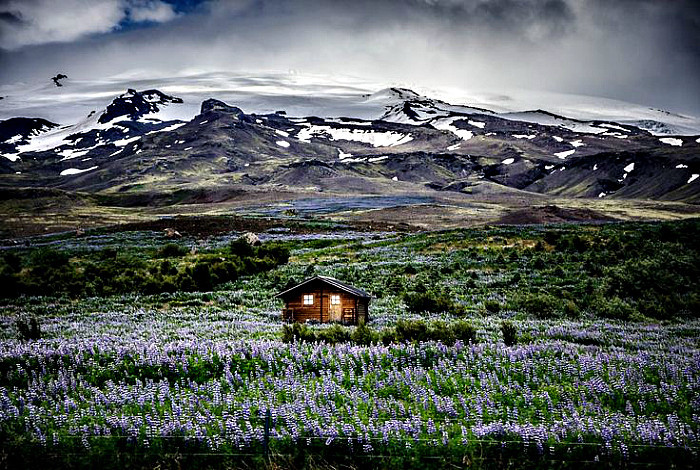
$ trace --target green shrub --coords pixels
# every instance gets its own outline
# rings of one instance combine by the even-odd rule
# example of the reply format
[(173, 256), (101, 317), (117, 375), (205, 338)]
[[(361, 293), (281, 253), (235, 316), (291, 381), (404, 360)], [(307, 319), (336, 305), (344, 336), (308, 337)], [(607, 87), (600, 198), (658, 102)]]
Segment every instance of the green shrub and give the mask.
[(430, 312), (436, 313), (453, 311), (455, 308), (455, 304), (445, 295), (439, 295), (433, 292), (411, 292), (404, 295), (404, 300), (409, 310), (415, 313)]
[(518, 339), (517, 336), (517, 329), (515, 325), (511, 322), (506, 320), (501, 323), (501, 330), (503, 337), (504, 342), (507, 346), (511, 346), (516, 344)]
[(41, 332), (38, 321), (34, 316), (27, 321), (20, 319), (16, 320), (16, 325), (18, 332), (18, 339), (22, 341), (26, 341), (35, 340), (41, 339)]
[(385, 346), (394, 343), (398, 342), (397, 334), (396, 334), (395, 330), (391, 328), (386, 328), (388, 329), (383, 330), (380, 335), (381, 341)]
[(453, 330), (453, 329), (442, 322), (434, 322), (430, 327), (426, 335), (426, 339), (438, 341), (446, 345), (450, 345), (454, 344), (457, 339)]
[(335, 324), (324, 330), (325, 329), (321, 329), (316, 332), (316, 340), (324, 342), (331, 344), (336, 344), (340, 343), (349, 342), (351, 338), (351, 333), (348, 329), (337, 324)]
[(473, 325), (466, 321), (457, 321), (452, 325), (452, 329), (455, 337), (465, 343), (476, 343), (476, 330)]
[(396, 325), (395, 330), (396, 340), (399, 342), (412, 342), (414, 341), (419, 342), (428, 340), (428, 330), (427, 326), (424, 322), (420, 321), (399, 320)]
[(595, 311), (601, 316), (608, 318), (623, 320), (628, 320), (637, 314), (636, 310), (628, 303), (618, 297), (607, 298), (599, 297), (594, 302), (592, 306)]
[(294, 323), (291, 325), (283, 325), (282, 332), (282, 341), (286, 343), (291, 343), (296, 341), (305, 342), (316, 342), (316, 336), (312, 330), (306, 325), (298, 323)]
[(187, 247), (183, 246), (173, 243), (168, 243), (161, 248), (158, 252), (158, 258), (172, 258), (181, 257), (189, 253), (189, 249)]
[(200, 291), (206, 291), (211, 290), (212, 286), (212, 282), (211, 271), (210, 265), (203, 263), (197, 263), (192, 269), (192, 279), (196, 287)]
[(364, 322), (360, 322), (360, 323), (352, 334), (351, 338), (353, 342), (359, 345), (369, 345), (378, 342), (379, 335), (372, 331)]
[(254, 247), (249, 244), (245, 239), (241, 237), (235, 240), (230, 243), (229, 248), (231, 253), (238, 256), (242, 258), (251, 257), (255, 255), (255, 251)]
[(51, 268), (61, 268), (67, 265), (70, 258), (67, 253), (47, 248), (43, 248), (34, 251), (30, 257), (30, 262), (32, 266), (40, 269)]
[(575, 318), (579, 316), (580, 312), (579, 308), (575, 302), (571, 300), (567, 300), (564, 304), (563, 308), (563, 312), (565, 316), (571, 318)]
[(484, 301), (484, 306), (487, 311), (491, 313), (499, 313), (501, 310), (501, 306), (500, 302), (497, 301), (492, 299), (487, 299), (489, 300)]
[(519, 296), (516, 300), (516, 305), (528, 313), (536, 316), (540, 318), (551, 318), (557, 316), (559, 310), (560, 300), (550, 294), (542, 293), (529, 293)]

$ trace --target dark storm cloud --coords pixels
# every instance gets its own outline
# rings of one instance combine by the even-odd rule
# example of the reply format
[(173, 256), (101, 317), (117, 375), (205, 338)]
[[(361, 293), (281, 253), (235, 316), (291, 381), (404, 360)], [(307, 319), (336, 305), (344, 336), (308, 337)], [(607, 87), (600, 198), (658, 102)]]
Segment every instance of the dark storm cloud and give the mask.
[[(446, 84), (469, 88), (496, 88), (519, 87), (602, 95), (700, 114), (700, 2), (688, 0), (357, 0), (214, 0), (203, 2), (187, 1), (186, 13), (155, 27), (130, 31), (92, 32), (65, 43), (23, 47), (0, 53), (0, 83), (63, 69), (75, 76), (101, 76), (131, 69), (145, 69), (168, 74), (181, 69), (249, 70), (274, 69), (346, 74), (426, 84)], [(94, 0), (107, 6), (132, 0)], [(65, 0), (62, 5), (81, 3), (80, 0)], [(167, 2), (179, 13), (178, 1)], [(0, 0), (0, 11), (9, 0)]]

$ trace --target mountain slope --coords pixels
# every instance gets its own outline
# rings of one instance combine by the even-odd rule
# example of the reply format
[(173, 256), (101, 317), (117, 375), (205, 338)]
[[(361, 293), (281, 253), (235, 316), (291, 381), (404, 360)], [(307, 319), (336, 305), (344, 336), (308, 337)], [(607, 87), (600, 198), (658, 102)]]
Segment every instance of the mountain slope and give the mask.
[(179, 189), (216, 191), (222, 187), (244, 190), (326, 191), (341, 194), (380, 194), (398, 187), (440, 192), (471, 193), (485, 187), (571, 197), (656, 199), (697, 202), (700, 191), (700, 145), (696, 136), (659, 137), (634, 125), (606, 121), (574, 119), (541, 110), (527, 113), (499, 113), (479, 107), (457, 106), (402, 88), (389, 88), (348, 101), (346, 88), (337, 95), (333, 107), (346, 100), (344, 111), (353, 111), (352, 103), (361, 103), (357, 116), (318, 117), (289, 115), (285, 110), (262, 114), (248, 112), (216, 99), (206, 99), (193, 119), (171, 119), (188, 101), (153, 88), (142, 92), (131, 89), (113, 99), (101, 112), (93, 112), (75, 124), (59, 126), (46, 120), (0, 121), (0, 129), (14, 129), (4, 133), (1, 186), (11, 187), (47, 187), (98, 193), (170, 192)]

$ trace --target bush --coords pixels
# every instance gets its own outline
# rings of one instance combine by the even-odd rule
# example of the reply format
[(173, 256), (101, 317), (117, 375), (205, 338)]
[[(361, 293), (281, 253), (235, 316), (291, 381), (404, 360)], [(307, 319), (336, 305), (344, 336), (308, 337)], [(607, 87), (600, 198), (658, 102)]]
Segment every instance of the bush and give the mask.
[(517, 298), (516, 301), (517, 306), (527, 312), (540, 318), (551, 318), (557, 316), (559, 310), (560, 300), (553, 296), (545, 293), (529, 293)]
[(457, 338), (456, 337), (453, 329), (442, 322), (434, 322), (431, 326), (427, 333), (426, 337), (431, 340), (438, 341), (446, 345), (450, 345), (454, 344)]
[(410, 342), (414, 341), (419, 342), (428, 340), (428, 330), (427, 326), (424, 322), (420, 321), (399, 320), (396, 325), (395, 330), (396, 340), (399, 342)]
[(373, 332), (364, 322), (361, 322), (352, 334), (351, 338), (353, 342), (359, 345), (369, 345), (378, 341), (379, 335)]
[(291, 325), (283, 325), (282, 334), (282, 341), (286, 343), (290, 343), (298, 341), (307, 342), (316, 342), (316, 337), (313, 331), (308, 326), (298, 323), (294, 323)]
[(430, 312), (436, 313), (453, 311), (457, 310), (461, 310), (461, 308), (453, 303), (452, 300), (443, 294), (439, 295), (433, 292), (411, 292), (404, 295), (404, 300), (409, 310), (415, 313)]
[(20, 319), (16, 320), (16, 325), (18, 332), (18, 339), (22, 341), (36, 340), (41, 339), (41, 332), (38, 321), (36, 318), (33, 317), (27, 321)]
[(465, 343), (476, 343), (476, 329), (469, 323), (465, 321), (458, 321), (453, 324), (452, 328), (455, 338)]
[(316, 332), (316, 341), (320, 341), (325, 342), (331, 344), (336, 344), (340, 343), (349, 342), (351, 338), (351, 335), (349, 330), (337, 324), (335, 324), (326, 329), (322, 329)]
[(381, 341), (385, 346), (389, 345), (398, 341), (398, 339), (396, 333), (394, 329), (389, 328), (382, 331), (380, 337), (381, 337)]
[(579, 308), (575, 302), (571, 300), (568, 300), (564, 303), (563, 312), (565, 316), (570, 318), (574, 318), (578, 317), (580, 312)]
[(498, 301), (490, 299), (484, 302), (484, 306), (487, 311), (491, 313), (499, 313), (501, 309), (501, 305)]
[(174, 243), (168, 243), (161, 248), (158, 252), (158, 257), (162, 258), (181, 257), (185, 255), (189, 252), (188, 248)]
[(254, 247), (249, 244), (243, 237), (235, 240), (230, 243), (229, 248), (231, 253), (238, 256), (242, 258), (255, 256), (255, 251)]
[(516, 344), (518, 339), (517, 336), (517, 329), (513, 323), (509, 321), (503, 321), (501, 324), (501, 330), (503, 337), (504, 343), (508, 346), (512, 346)]
[(594, 310), (598, 312), (598, 314), (604, 317), (609, 318), (623, 320), (628, 320), (637, 314), (636, 310), (625, 301), (618, 297), (614, 297), (607, 299), (600, 297), (595, 300), (592, 306)]
[(67, 265), (69, 261), (69, 256), (66, 252), (61, 252), (51, 249), (42, 248), (35, 251), (31, 254), (31, 264), (35, 267), (42, 269), (49, 268), (61, 268)]
[(200, 291), (208, 291), (212, 289), (212, 283), (211, 270), (209, 265), (205, 263), (197, 263), (192, 270), (192, 279), (196, 287)]

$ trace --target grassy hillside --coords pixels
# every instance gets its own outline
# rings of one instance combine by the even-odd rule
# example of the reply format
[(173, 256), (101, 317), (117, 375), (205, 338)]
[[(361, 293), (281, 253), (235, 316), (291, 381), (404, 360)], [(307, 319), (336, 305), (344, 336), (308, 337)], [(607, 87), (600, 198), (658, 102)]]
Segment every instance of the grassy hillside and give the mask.
[[(150, 231), (87, 233), (83, 238), (46, 237), (3, 251), (3, 275), (17, 283), (0, 302), (0, 435), (5, 465), (124, 468), (186, 467), (397, 468), (499, 468), (510, 465), (538, 468), (698, 465), (700, 350), (698, 220), (684, 222), (508, 227), (417, 233), (363, 232), (326, 224), (300, 229), (281, 228), (262, 233), (263, 245), (243, 254), (236, 234), (214, 233), (204, 238), (185, 236), (176, 242)], [(334, 276), (371, 292), (370, 323), (360, 328), (322, 325), (282, 328), (275, 292), (314, 273)], [(235, 258), (259, 267), (203, 286), (147, 291), (148, 279), (163, 283), (200, 264), (208, 266), (211, 282), (217, 266)], [(121, 272), (126, 262), (145, 282), (118, 283), (119, 276), (103, 275), (100, 290), (90, 272)], [(46, 284), (38, 291), (21, 291), (55, 269), (55, 289)], [(263, 456), (265, 411), (272, 413), (268, 457)]]

